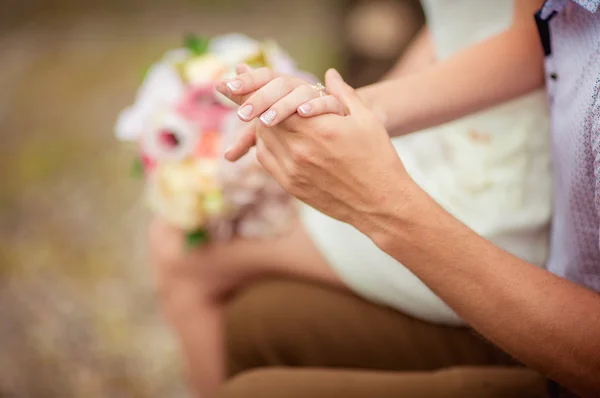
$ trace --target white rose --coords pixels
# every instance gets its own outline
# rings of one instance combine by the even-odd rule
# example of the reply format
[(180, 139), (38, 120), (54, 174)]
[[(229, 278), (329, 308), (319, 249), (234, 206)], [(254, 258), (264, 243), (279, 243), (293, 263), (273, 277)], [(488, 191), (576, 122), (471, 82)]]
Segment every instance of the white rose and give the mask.
[(227, 65), (220, 60), (216, 55), (208, 53), (207, 54), (196, 57), (186, 62), (183, 67), (185, 76), (189, 83), (193, 85), (202, 85), (211, 84), (221, 76), (229, 69)]
[[(190, 123), (184, 118), (170, 110), (161, 111), (155, 110), (156, 111), (148, 116), (144, 124), (144, 129), (140, 136), (141, 147), (144, 153), (157, 162), (170, 161), (178, 161), (186, 159), (192, 155), (200, 139), (200, 135), (198, 132), (198, 127)], [(171, 145), (163, 141), (162, 134), (167, 134), (171, 135), (177, 141)]]
[(182, 97), (185, 91), (185, 87), (175, 67), (168, 63), (158, 63), (151, 67), (146, 78), (138, 91), (135, 103), (131, 106), (122, 111), (118, 117), (115, 128), (115, 133), (118, 139), (132, 141), (137, 140), (144, 131), (147, 123), (156, 112), (170, 108)]

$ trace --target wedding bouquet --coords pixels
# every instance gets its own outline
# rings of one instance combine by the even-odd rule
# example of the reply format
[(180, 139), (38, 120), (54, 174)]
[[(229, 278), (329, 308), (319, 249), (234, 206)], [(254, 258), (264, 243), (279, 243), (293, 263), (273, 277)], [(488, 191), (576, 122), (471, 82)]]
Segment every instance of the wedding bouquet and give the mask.
[(313, 77), (298, 70), (292, 59), (273, 42), (258, 42), (242, 35), (233, 34), (207, 39), (193, 36), (187, 37), (184, 47), (167, 52), (161, 61), (150, 67), (139, 90), (134, 104), (120, 113), (115, 128), (119, 140), (135, 142), (139, 156), (133, 168), (146, 179), (146, 199), (154, 213), (188, 234), (188, 243), (193, 244), (210, 240), (222, 240), (237, 236), (248, 238), (270, 237), (281, 233), (290, 225), (294, 212), (292, 200), (262, 168), (252, 152), (234, 164), (224, 160), (224, 152), (245, 125), (237, 117), (235, 104), (214, 89), (214, 83), (218, 80), (235, 76), (235, 66), (243, 62), (255, 68), (266, 66), (285, 74), (298, 75), (314, 81)]

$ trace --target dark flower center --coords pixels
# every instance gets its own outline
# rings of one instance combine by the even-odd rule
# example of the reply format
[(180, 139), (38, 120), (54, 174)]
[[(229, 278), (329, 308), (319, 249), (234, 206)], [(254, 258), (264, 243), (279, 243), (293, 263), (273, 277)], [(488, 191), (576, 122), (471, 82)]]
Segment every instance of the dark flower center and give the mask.
[(178, 138), (176, 134), (173, 132), (168, 130), (164, 130), (159, 133), (159, 139), (161, 144), (169, 148), (177, 147), (180, 143)]

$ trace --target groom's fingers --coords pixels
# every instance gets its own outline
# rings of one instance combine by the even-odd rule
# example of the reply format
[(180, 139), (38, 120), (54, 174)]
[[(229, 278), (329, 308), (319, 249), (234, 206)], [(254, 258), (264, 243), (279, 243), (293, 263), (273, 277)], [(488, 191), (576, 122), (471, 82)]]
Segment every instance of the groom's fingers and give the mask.
[(281, 187), (285, 189), (288, 185), (287, 183), (288, 179), (281, 166), (278, 160), (271, 150), (265, 143), (262, 139), (257, 139), (257, 147), (256, 156), (258, 161), (273, 178), (279, 183)]
[(362, 110), (364, 106), (360, 98), (354, 89), (345, 82), (337, 70), (333, 69), (329, 69), (326, 73), (325, 78), (328, 92), (334, 96), (353, 114)]

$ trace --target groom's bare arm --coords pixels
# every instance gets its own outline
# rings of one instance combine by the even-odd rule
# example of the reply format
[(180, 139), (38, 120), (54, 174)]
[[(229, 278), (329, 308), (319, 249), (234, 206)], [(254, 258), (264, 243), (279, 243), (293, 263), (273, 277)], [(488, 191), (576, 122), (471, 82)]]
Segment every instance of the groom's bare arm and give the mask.
[(355, 225), (373, 238), (377, 245), (412, 271), (469, 324), (481, 334), (533, 369), (540, 371), (583, 396), (600, 396), (600, 294), (594, 292), (526, 262), (496, 247), (455, 219), (423, 192), (417, 189), (405, 200), (403, 205), (388, 211), (380, 209), (386, 221), (378, 227), (364, 225)]

